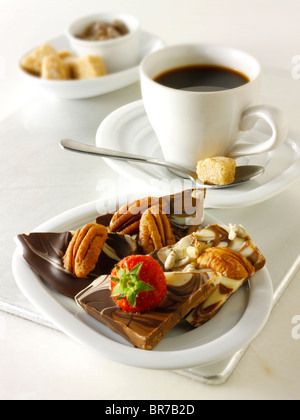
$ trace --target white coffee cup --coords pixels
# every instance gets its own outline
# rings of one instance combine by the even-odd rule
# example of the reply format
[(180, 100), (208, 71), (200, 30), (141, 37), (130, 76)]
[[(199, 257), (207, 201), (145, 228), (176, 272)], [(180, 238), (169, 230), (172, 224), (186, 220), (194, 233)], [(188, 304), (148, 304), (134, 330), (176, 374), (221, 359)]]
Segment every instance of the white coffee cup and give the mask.
[[(147, 56), (142, 62), (140, 68), (141, 90), (146, 113), (161, 145), (165, 160), (194, 170), (199, 159), (216, 156), (224, 156), (237, 157), (245, 155), (251, 155), (271, 150), (279, 146), (286, 139), (288, 130), (286, 119), (281, 111), (269, 105), (258, 105), (260, 86), (261, 67), (257, 60), (246, 52), (225, 46), (200, 44), (182, 44), (163, 48)], [(167, 87), (153, 80), (159, 75), (169, 70), (191, 65), (203, 65), (221, 66), (237, 71), (247, 76), (249, 82), (236, 88), (209, 92), (199, 92), (183, 90)], [(252, 129), (259, 119), (265, 120), (272, 130), (272, 135), (268, 140), (253, 144), (241, 144), (239, 140), (241, 131)]]

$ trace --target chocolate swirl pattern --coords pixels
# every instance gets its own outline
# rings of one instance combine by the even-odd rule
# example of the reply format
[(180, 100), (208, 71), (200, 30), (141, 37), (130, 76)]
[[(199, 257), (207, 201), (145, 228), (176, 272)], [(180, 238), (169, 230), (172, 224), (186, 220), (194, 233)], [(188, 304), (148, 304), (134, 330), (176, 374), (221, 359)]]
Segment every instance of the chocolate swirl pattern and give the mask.
[(186, 321), (195, 327), (199, 327), (200, 326), (212, 318), (221, 308), (227, 301), (248, 279), (236, 280), (232, 280), (228, 278), (220, 277), (219, 282), (215, 290), (211, 296), (204, 302), (200, 304), (186, 317)]

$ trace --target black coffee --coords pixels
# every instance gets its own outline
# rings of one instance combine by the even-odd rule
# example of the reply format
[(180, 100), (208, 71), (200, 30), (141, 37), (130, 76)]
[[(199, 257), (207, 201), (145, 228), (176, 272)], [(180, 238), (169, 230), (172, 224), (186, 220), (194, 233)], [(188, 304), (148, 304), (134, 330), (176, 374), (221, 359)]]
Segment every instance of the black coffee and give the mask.
[(162, 73), (155, 77), (154, 81), (165, 86), (176, 89), (200, 92), (204, 92), (217, 91), (231, 89), (241, 86), (249, 82), (249, 78), (243, 74), (230, 68), (212, 65), (190, 65), (183, 67), (175, 68)]

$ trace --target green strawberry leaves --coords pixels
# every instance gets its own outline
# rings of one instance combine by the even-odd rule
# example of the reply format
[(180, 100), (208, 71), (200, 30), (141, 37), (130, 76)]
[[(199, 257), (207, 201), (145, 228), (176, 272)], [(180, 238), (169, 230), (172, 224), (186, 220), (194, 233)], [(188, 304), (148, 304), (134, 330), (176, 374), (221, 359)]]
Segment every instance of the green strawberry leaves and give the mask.
[(147, 283), (140, 280), (139, 274), (143, 264), (142, 262), (133, 267), (131, 270), (129, 270), (125, 261), (124, 269), (117, 265), (116, 266), (117, 277), (112, 277), (111, 280), (117, 284), (112, 292), (112, 296), (118, 300), (126, 298), (130, 305), (135, 308), (136, 306), (136, 300), (139, 293), (143, 291), (150, 291), (156, 289), (151, 285), (147, 284)]

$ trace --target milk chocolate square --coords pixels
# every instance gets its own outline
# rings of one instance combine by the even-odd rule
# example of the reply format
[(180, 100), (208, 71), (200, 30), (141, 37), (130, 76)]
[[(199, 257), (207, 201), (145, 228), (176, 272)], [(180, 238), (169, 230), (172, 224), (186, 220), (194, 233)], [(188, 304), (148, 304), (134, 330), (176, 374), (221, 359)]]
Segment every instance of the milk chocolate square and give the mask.
[(110, 276), (101, 276), (75, 297), (75, 301), (90, 315), (126, 339), (134, 346), (141, 349), (148, 350), (153, 349), (168, 332), (196, 306), (205, 300), (213, 293), (216, 288), (213, 278), (209, 280), (206, 273), (173, 273), (181, 277), (177, 285), (167, 286), (167, 292), (165, 297), (159, 306), (154, 309), (141, 314), (136, 314), (125, 312), (118, 307), (112, 297), (109, 285), (110, 281)]

